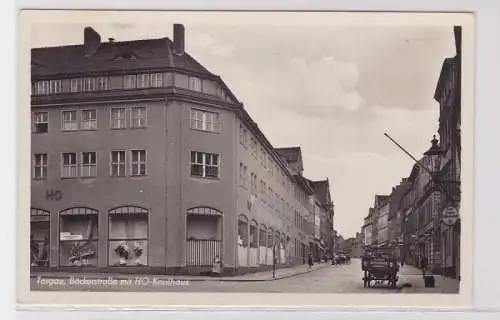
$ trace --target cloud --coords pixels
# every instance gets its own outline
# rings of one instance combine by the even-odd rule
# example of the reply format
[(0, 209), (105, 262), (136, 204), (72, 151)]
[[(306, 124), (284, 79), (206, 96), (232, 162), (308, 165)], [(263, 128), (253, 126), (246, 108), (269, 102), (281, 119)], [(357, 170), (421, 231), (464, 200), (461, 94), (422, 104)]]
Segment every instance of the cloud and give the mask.
[(193, 51), (200, 51), (202, 50), (212, 56), (219, 57), (229, 57), (234, 53), (235, 49), (234, 45), (229, 43), (223, 44), (225, 43), (219, 43), (211, 36), (207, 34), (199, 34), (195, 33), (190, 35), (188, 44), (193, 47)]
[(210, 48), (210, 53), (211, 51), (212, 55), (222, 57), (228, 57), (232, 55), (235, 50), (235, 49), (234, 45), (228, 44), (226, 45), (224, 45), (214, 46)]
[(130, 29), (137, 27), (137, 25), (132, 23), (113, 23), (108, 25), (110, 26), (108, 27), (112, 28), (121, 29), (121, 30)]

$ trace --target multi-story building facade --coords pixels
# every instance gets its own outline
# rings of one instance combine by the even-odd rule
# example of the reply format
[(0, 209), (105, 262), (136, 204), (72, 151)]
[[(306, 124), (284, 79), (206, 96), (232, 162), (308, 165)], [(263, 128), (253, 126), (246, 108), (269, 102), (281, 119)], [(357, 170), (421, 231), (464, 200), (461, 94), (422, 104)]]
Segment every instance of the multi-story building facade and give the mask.
[(388, 211), (389, 207), (387, 206), (388, 202), (388, 195), (376, 195), (374, 201), (374, 205), (372, 211), (372, 245), (376, 246), (383, 245), (387, 239), (388, 215)]
[(361, 232), (357, 232), (355, 237), (353, 238), (353, 242), (352, 246), (351, 255), (352, 257), (357, 258), (361, 257), (363, 252), (363, 241)]
[(207, 70), (184, 50), (184, 26), (176, 24), (172, 42), (169, 38), (121, 42), (102, 42), (99, 34), (90, 27), (84, 29), (84, 45), (32, 49), (32, 144), (31, 247), (33, 267), (54, 270), (70, 270), (173, 273), (178, 272), (201, 272), (210, 267), (217, 256), (223, 261), (224, 272), (231, 273), (267, 268), (274, 263), (287, 264), (301, 263), (309, 245), (308, 239), (314, 236), (314, 211), (309, 200), (315, 193), (302, 176), (302, 162), (297, 173), (271, 144), (221, 78)]
[[(436, 217), (436, 230), (434, 238), (435, 246), (441, 248), (441, 269), (444, 275), (456, 278), (460, 276), (460, 233), (461, 222), (459, 218), (460, 206), (460, 188), (461, 140), (461, 32), (461, 27), (454, 27), (456, 56), (444, 60), (434, 97), (440, 106), (439, 126), (440, 144), (443, 155), (440, 167), (439, 183), (441, 190), (441, 211)], [(450, 210), (457, 212), (457, 217), (451, 226), (441, 223), (443, 210)]]
[(364, 233), (364, 247), (368, 247), (372, 246), (373, 242), (373, 226), (372, 228), (373, 222), (373, 208), (369, 208), (369, 214), (364, 219), (364, 224), (362, 230), (363, 235)]
[(389, 208), (390, 206), (388, 201), (384, 201), (378, 209), (377, 231), (377, 241), (379, 246), (386, 246), (388, 245), (389, 233), (388, 216), (389, 218)]
[(315, 192), (316, 198), (319, 202), (320, 220), (319, 219), (320, 227), (320, 244), (322, 249), (322, 253), (328, 257), (332, 256), (333, 242), (334, 216), (334, 208), (333, 203), (331, 199), (331, 192), (329, 180), (328, 178), (324, 180), (314, 181), (310, 182)]
[(427, 260), (428, 267), (438, 274), (440, 265), (440, 253), (439, 248), (435, 244), (434, 237), (436, 225), (436, 218), (439, 214), (440, 202), (440, 193), (439, 186), (432, 177), (432, 172), (435, 171), (435, 163), (432, 159), (431, 155), (438, 147), (438, 141), (433, 138), (431, 148), (424, 153), (424, 157), (419, 160), (419, 163), (414, 165), (411, 173), (407, 180), (408, 185), (403, 190), (399, 211), (404, 216), (401, 228), (405, 245), (405, 256), (409, 263), (419, 266), (424, 258)]
[(407, 178), (403, 178), (401, 182), (398, 186), (394, 187), (389, 197), (389, 203), (390, 203), (388, 219), (388, 243), (393, 249), (394, 255), (401, 258), (402, 252), (403, 241), (402, 232), (402, 222), (404, 218), (404, 211), (402, 204), (402, 196), (410, 189), (411, 185)]

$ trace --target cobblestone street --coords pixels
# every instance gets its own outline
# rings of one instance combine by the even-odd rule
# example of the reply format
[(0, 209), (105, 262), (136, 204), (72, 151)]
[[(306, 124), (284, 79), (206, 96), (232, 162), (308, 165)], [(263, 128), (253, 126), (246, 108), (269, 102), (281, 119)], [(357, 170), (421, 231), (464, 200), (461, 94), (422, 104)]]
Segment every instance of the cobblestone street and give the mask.
[[(301, 266), (295, 268), (295, 276), (291, 268), (279, 270), (276, 275), (282, 279), (272, 280), (272, 272), (262, 273), (229, 279), (225, 278), (220, 279), (192, 277), (144, 276), (130, 276), (128, 283), (124, 276), (114, 278), (117, 283), (97, 284), (79, 284), (69, 283), (69, 276), (56, 278), (32, 277), (31, 284), (32, 290), (48, 290), (52, 291), (67, 290), (90, 291), (159, 291), (200, 292), (256, 292), (297, 293), (458, 293), (458, 281), (436, 276), (436, 288), (424, 288), (422, 277), (419, 270), (410, 266), (406, 266), (401, 269), (398, 289), (393, 289), (381, 287), (364, 288), (359, 259), (353, 259), (351, 264), (333, 266), (326, 264), (316, 264), (310, 272), (307, 267)], [(411, 283), (411, 288), (401, 288), (404, 283)], [(86, 279), (97, 279), (89, 275), (85, 275)], [(74, 278), (83, 279), (84, 275), (80, 275)], [(103, 276), (98, 279), (107, 279), (109, 276)], [(54, 281), (50, 285), (50, 279)]]

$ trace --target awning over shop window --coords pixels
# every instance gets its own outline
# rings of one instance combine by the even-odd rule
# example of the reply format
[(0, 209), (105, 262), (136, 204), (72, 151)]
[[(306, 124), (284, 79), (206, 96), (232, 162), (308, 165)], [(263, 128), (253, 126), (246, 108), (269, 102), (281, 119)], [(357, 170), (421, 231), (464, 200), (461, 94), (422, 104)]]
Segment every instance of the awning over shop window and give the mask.
[(190, 215), (197, 215), (216, 216), (222, 216), (222, 212), (219, 211), (215, 209), (208, 207), (195, 207), (197, 208), (192, 208), (187, 210), (187, 214)]
[(64, 210), (59, 213), (62, 215), (98, 215), (98, 210), (84, 207), (74, 207), (76, 208), (71, 208)]
[(136, 206), (121, 206), (123, 207), (118, 207), (110, 210), (109, 213), (110, 214), (148, 214), (148, 210), (144, 208)]

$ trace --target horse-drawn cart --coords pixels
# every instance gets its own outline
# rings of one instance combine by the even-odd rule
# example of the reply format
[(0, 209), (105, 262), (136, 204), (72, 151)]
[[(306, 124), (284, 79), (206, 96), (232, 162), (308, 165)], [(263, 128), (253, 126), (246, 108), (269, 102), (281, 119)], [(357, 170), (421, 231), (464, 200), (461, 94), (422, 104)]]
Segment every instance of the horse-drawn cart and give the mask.
[(398, 279), (399, 266), (395, 258), (389, 255), (377, 253), (370, 256), (364, 256), (362, 259), (362, 266), (364, 287), (371, 287), (371, 282), (374, 281), (378, 284), (382, 284), (386, 282), (392, 288), (396, 288), (396, 286)]

